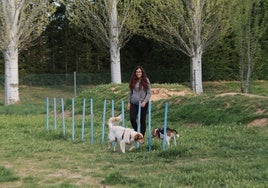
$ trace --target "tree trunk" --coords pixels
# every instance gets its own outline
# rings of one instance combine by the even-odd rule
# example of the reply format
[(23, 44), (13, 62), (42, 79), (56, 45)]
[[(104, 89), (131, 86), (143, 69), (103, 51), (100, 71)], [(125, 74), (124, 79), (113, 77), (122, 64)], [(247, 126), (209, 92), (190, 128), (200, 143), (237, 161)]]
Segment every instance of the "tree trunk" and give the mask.
[[(251, 24), (252, 26), (252, 17), (251, 19), (252, 14), (249, 14), (248, 21), (248, 28), (247, 33), (248, 37), (247, 42), (247, 61), (248, 61), (247, 63), (248, 67), (247, 65), (247, 70), (245, 84), (245, 93), (248, 94), (249, 92), (250, 82), (252, 70), (253, 65), (252, 58), (252, 49), (253, 41), (252, 43), (253, 36), (251, 35), (252, 31)], [(251, 2), (250, 6), (250, 10), (249, 8), (250, 12), (251, 12), (253, 8), (253, 4)]]
[(121, 76), (120, 59), (120, 55), (119, 36), (118, 31), (117, 12), (117, 0), (112, 0), (112, 4), (110, 24), (110, 58), (111, 76), (111, 81), (112, 83), (121, 84)]
[[(250, 84), (253, 68), (253, 62), (251, 52), (251, 48), (250, 44), (248, 44), (248, 63), (246, 76), (245, 85), (245, 91), (243, 91), (247, 94), (250, 93), (250, 86), (251, 82)], [(247, 42), (249, 43), (251, 42)]]
[(247, 94), (251, 93), (250, 92), (250, 88), (251, 82), (250, 84), (251, 79), (252, 67), (250, 63), (249, 61), (249, 63), (247, 73), (247, 75), (245, 83), (245, 91), (243, 91)]
[(190, 77), (192, 89), (193, 90), (195, 94), (199, 94), (203, 93), (202, 78), (202, 50), (198, 49), (196, 53), (194, 53), (194, 55), (191, 59), (190, 73), (191, 79)]
[(5, 106), (7, 106), (13, 104), (14, 104), (20, 101), (19, 96), (19, 84), (18, 65), (18, 49), (16, 43), (13, 41), (11, 41), (7, 48), (3, 50), (3, 54), (5, 62)]
[(118, 49), (112, 49), (110, 50), (111, 56), (111, 81), (112, 83), (121, 84), (121, 75), (120, 58), (120, 50)]
[(241, 44), (240, 51), (240, 74), (241, 88), (241, 92), (244, 93), (245, 91), (245, 83), (244, 79), (245, 75), (244, 77), (245, 73), (245, 54), (243, 46), (243, 41), (244, 43), (243, 38), (241, 34), (240, 41), (240, 46)]

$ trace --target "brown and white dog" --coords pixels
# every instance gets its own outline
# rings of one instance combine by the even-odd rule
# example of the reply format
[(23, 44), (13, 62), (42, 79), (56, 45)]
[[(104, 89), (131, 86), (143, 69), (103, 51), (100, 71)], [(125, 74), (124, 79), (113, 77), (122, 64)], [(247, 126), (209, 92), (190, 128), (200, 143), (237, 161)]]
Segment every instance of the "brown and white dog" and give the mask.
[[(177, 137), (179, 137), (179, 135), (175, 129), (167, 128), (166, 129), (166, 142), (169, 147), (170, 145), (170, 141), (173, 137), (175, 147), (177, 145), (176, 138)], [(153, 129), (151, 132), (152, 138), (162, 139), (163, 141), (164, 137), (164, 128), (156, 128), (158, 129)]]
[(116, 117), (111, 117), (108, 121), (109, 132), (108, 133), (108, 149), (110, 149), (112, 144), (113, 143), (114, 143), (113, 148), (114, 152), (116, 149), (116, 143), (118, 142), (120, 146), (122, 153), (125, 153), (125, 148), (126, 144), (130, 144), (131, 145), (129, 149), (130, 152), (135, 146), (134, 145), (135, 142), (142, 144), (144, 143), (144, 139), (142, 134), (138, 132), (137, 133), (134, 129), (128, 128), (123, 127), (118, 125), (122, 120), (121, 115), (120, 115)]

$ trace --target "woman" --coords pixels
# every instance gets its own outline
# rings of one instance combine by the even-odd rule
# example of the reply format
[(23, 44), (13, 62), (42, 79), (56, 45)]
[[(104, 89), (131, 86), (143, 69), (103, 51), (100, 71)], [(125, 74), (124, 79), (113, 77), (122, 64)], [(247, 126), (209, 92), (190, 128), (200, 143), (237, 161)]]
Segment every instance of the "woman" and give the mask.
[(130, 121), (134, 130), (137, 131), (138, 128), (136, 119), (137, 119), (138, 112), (139, 106), (139, 102), (141, 103), (140, 130), (144, 137), (146, 130), (146, 116), (148, 107), (148, 103), (150, 99), (151, 95), (151, 89), (150, 82), (144, 70), (141, 66), (137, 66), (132, 73), (131, 78), (129, 84), (130, 93), (129, 94), (129, 101), (127, 107), (127, 108), (130, 112)]

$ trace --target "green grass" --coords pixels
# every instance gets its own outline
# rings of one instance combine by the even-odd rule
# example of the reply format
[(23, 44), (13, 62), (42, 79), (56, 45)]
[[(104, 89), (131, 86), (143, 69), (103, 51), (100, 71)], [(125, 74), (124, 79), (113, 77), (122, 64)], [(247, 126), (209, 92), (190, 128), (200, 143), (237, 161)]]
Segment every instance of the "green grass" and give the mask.
[[(164, 103), (169, 101), (168, 126), (177, 129), (180, 135), (177, 147), (172, 146), (163, 150), (161, 141), (152, 139), (152, 150), (148, 152), (147, 143), (131, 152), (128, 151), (124, 154), (107, 150), (107, 143), (101, 144), (103, 100), (107, 99), (107, 107), (110, 108), (111, 99), (115, 99), (115, 112), (119, 113), (121, 109), (121, 100), (126, 100), (127, 84), (117, 85), (102, 85), (81, 91), (75, 101), (75, 139), (72, 141), (71, 128), (72, 117), (66, 117), (66, 135), (62, 134), (60, 111), (57, 121), (57, 130), (53, 130), (53, 111), (51, 102), (50, 124), (49, 131), (46, 132), (45, 97), (54, 97), (66, 99), (66, 111), (70, 110), (70, 100), (73, 90), (67, 87), (59, 88), (46, 88), (24, 87), (21, 91), (21, 104), (12, 106), (8, 108), (0, 107), (1, 114), (0, 119), (0, 187), (43, 187), (47, 188), (89, 187), (179, 187), (266, 187), (268, 182), (268, 157), (268, 126), (262, 124), (254, 126), (248, 126), (253, 120), (268, 119), (268, 98), (250, 97), (241, 95), (217, 97), (217, 94), (228, 92), (238, 92), (239, 85), (227, 82), (221, 83), (204, 83), (205, 91), (210, 91), (199, 96), (190, 95), (173, 97), (167, 100), (156, 101), (152, 103), (152, 127), (158, 127), (162, 125), (164, 118)], [(85, 97), (87, 100), (85, 142), (81, 142), (81, 117), (82, 101)], [(89, 98), (94, 98), (94, 144), (91, 144), (89, 110)], [(258, 83), (254, 94), (268, 97), (268, 83), (263, 81)], [(162, 87), (174, 90), (189, 90), (183, 85), (160, 85), (156, 84), (152, 87)], [(126, 115), (126, 126), (130, 127), (127, 113)], [(107, 116), (112, 112), (108, 109)], [(60, 103), (56, 104), (60, 110)]]
[(16, 176), (14, 174), (11, 170), (9, 170), (2, 166), (0, 166), (0, 182), (4, 182), (17, 181), (19, 178)]

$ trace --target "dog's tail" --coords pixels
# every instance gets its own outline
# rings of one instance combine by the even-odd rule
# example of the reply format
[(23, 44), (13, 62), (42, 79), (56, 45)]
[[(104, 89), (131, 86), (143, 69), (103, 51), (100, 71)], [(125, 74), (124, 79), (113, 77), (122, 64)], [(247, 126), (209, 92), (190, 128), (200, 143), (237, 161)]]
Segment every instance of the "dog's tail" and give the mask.
[(122, 120), (121, 113), (120, 115), (115, 117), (111, 117), (108, 121), (108, 125), (110, 129), (115, 123), (120, 123)]

